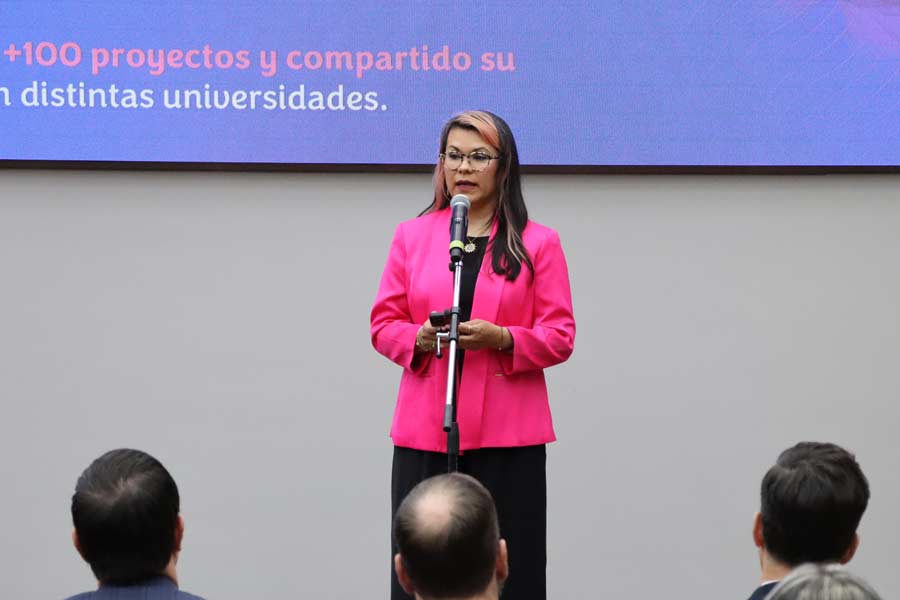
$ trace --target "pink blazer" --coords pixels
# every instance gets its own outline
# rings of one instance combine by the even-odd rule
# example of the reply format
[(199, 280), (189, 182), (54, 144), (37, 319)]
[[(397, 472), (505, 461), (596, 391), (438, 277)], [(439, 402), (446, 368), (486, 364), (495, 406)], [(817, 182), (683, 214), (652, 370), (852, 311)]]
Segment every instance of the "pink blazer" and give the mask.
[[(557, 232), (529, 220), (522, 237), (535, 268), (534, 279), (526, 265), (513, 283), (492, 272), (489, 251), (486, 255), (476, 285), (471, 316), (507, 327), (515, 342), (511, 353), (488, 349), (466, 352), (464, 374), (458, 393), (458, 416), (461, 450), (541, 444), (555, 440), (543, 369), (567, 360), (573, 349), (575, 333), (568, 270)], [(446, 435), (442, 428), (448, 361), (429, 355), (414, 356), (416, 333), (431, 311), (451, 307), (453, 279), (448, 267), (449, 208), (401, 223), (396, 229), (371, 315), (371, 340), (376, 350), (404, 368), (390, 434), (396, 446), (446, 453)]]

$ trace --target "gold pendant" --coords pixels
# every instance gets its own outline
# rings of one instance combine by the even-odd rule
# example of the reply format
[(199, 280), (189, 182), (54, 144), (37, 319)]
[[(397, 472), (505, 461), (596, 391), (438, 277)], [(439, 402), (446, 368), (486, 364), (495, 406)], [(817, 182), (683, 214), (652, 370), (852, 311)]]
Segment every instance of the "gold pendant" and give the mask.
[(464, 246), (464, 251), (467, 253), (473, 253), (476, 249), (476, 244), (470, 241)]

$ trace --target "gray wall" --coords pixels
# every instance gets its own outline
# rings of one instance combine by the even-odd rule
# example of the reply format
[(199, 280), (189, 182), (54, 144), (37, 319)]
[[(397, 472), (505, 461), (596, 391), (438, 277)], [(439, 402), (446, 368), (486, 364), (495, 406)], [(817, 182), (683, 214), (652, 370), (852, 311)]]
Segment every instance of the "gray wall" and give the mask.
[[(181, 487), (187, 529), (180, 567), (183, 588), (214, 598), (386, 598), (388, 558), (390, 441), (387, 436), (400, 370), (370, 349), (367, 317), (395, 222), (416, 214), (428, 201), (428, 175), (229, 174), (2, 171), (0, 175), (0, 477), (3, 481), (0, 598), (57, 598), (92, 587), (92, 578), (70, 545), (69, 499), (77, 475), (96, 455), (117, 446), (147, 449), (167, 464)], [(854, 566), (888, 598), (900, 596), (900, 536), (897, 429), (900, 391), (900, 201), (896, 176), (700, 177), (531, 176), (525, 183), (533, 218), (559, 229), (570, 264), (578, 329), (575, 355), (548, 375), (559, 442), (549, 449), (549, 586), (554, 599), (595, 597), (664, 598), (674, 585), (697, 598), (745, 598), (759, 576), (750, 530), (760, 478), (781, 449), (801, 439), (833, 440), (855, 451), (872, 484), (873, 499), (861, 528), (862, 544)]]

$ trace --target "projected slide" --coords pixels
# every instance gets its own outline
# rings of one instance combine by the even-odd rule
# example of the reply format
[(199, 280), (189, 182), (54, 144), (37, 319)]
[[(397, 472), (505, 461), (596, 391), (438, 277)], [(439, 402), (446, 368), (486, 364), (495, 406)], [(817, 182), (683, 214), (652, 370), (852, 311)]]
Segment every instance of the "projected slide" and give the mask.
[(900, 4), (895, 0), (827, 0), (600, 2), (506, 1), (502, 2), (214, 1), (0, 0), (0, 160), (127, 161), (209, 163), (359, 164), (433, 164), (440, 126), (454, 112), (481, 107), (504, 116), (518, 137), (522, 162), (531, 165), (765, 165), (900, 166)]

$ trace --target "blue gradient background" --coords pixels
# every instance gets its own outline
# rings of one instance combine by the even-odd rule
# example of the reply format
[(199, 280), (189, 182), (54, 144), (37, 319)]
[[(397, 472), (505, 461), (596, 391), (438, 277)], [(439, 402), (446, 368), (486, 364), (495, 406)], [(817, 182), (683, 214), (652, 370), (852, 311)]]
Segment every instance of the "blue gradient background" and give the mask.
[[(10, 87), (14, 106), (0, 107), (0, 159), (35, 160), (425, 164), (434, 162), (440, 126), (452, 113), (469, 108), (487, 108), (505, 117), (515, 131), (524, 165), (771, 165), (900, 166), (900, 7), (897, 2), (800, 1), (636, 2), (390, 2), (128, 2), (62, 1), (0, 1), (0, 50), (29, 41), (78, 42), (86, 55), (79, 68), (29, 66), (0, 54), (0, 87)], [(232, 90), (306, 86), (307, 90), (377, 91), (388, 111), (365, 111), (167, 110), (162, 107), (161, 88), (201, 88), (205, 84)], [(287, 71), (282, 62), (288, 50), (399, 51), (426, 44), (432, 52), (444, 46), (471, 54), (477, 65), (466, 72), (368, 71), (361, 80), (349, 71)], [(95, 76), (90, 73), (90, 47), (199, 48), (208, 43), (215, 48), (251, 50), (253, 64), (249, 70), (169, 70), (157, 78), (146, 69), (110, 68)], [(35, 80), (61, 87), (82, 81), (89, 87), (155, 88), (156, 107), (147, 110), (21, 107), (17, 92)], [(477, 68), (478, 57), (489, 50), (515, 53), (516, 72), (484, 73)], [(256, 64), (259, 50), (278, 49), (281, 63), (277, 76), (264, 78)]]

